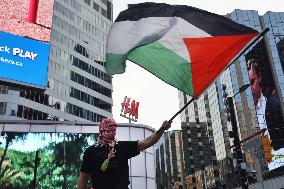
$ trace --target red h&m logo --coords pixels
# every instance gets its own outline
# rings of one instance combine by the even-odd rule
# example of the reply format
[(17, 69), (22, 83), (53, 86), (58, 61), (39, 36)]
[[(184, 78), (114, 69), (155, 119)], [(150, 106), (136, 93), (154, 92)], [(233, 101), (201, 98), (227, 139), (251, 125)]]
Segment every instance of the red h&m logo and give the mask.
[(132, 100), (130, 103), (130, 98), (127, 98), (127, 96), (125, 96), (124, 101), (120, 104), (122, 105), (121, 114), (120, 114), (122, 117), (129, 118), (129, 120), (131, 120), (135, 122), (137, 121), (138, 117), (138, 112), (139, 102), (135, 102), (135, 100)]

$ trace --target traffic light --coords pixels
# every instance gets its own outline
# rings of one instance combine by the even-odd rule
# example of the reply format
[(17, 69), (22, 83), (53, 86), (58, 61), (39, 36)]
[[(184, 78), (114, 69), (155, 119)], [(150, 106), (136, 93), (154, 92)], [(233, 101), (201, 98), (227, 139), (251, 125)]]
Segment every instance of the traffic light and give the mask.
[(230, 109), (229, 104), (227, 98), (228, 98), (228, 94), (226, 90), (226, 85), (222, 84), (222, 95), (225, 108), (225, 112), (227, 116), (227, 121), (230, 122), (231, 120)]
[(272, 157), (273, 157), (271, 149), (270, 141), (268, 135), (264, 136), (262, 136), (262, 140), (263, 144), (264, 154), (265, 158), (268, 163), (272, 162)]

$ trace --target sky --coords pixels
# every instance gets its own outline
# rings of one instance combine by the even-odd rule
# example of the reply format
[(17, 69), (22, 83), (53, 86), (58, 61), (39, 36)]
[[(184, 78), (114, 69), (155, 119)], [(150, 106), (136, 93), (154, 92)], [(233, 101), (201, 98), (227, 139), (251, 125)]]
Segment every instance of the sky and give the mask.
[[(126, 73), (115, 75), (113, 77), (113, 116), (116, 121), (120, 123), (127, 123), (128, 119), (120, 116), (121, 110), (121, 104), (126, 96), (134, 100), (139, 102), (139, 116), (137, 122), (139, 124), (147, 125), (158, 130), (164, 120), (169, 120), (174, 114), (180, 110), (179, 106), (178, 93), (177, 89), (165, 83), (142, 68), (127, 60), (126, 67)], [(280, 12), (284, 12), (284, 0), (203, 0), (156, 0), (152, 2), (193, 6), (217, 14), (224, 15), (231, 12), (236, 9), (249, 10), (257, 10), (260, 16), (269, 11)], [(114, 21), (120, 12), (126, 9), (128, 4), (133, 4), (147, 2), (142, 0), (113, 0), (113, 7)], [(178, 115), (173, 121), (171, 130), (176, 129), (180, 129), (180, 116)]]

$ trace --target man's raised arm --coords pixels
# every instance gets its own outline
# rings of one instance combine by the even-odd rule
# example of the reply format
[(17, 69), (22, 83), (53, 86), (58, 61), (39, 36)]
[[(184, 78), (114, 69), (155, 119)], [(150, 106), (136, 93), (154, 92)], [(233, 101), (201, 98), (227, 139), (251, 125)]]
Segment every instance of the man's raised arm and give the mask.
[(163, 134), (165, 130), (168, 130), (171, 126), (171, 122), (165, 121), (164, 121), (161, 127), (157, 132), (145, 139), (141, 141), (138, 141), (138, 151), (142, 151), (154, 145), (160, 138)]

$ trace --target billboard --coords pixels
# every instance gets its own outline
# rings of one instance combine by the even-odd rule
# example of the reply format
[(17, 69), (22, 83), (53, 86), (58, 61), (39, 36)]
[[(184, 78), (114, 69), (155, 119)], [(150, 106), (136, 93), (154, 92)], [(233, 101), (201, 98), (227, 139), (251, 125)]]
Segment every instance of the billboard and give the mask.
[(260, 129), (267, 128), (267, 131), (263, 134), (268, 137), (270, 141), (270, 144), (274, 151), (281, 150), (284, 146), (284, 142), (283, 138), (284, 134), (284, 126), (283, 111), (280, 102), (279, 93), (275, 85), (274, 77), (272, 73), (271, 64), (269, 61), (267, 52), (265, 46), (263, 38), (245, 55), (250, 83), (253, 96), (253, 100), (257, 116), (258, 122)]
[(9, 82), (26, 85), (34, 87), (45, 88), (47, 84), (47, 70), (48, 64), (49, 44), (21, 37), (11, 34), (0, 31), (0, 79)]
[(2, 0), (0, 3), (0, 8), (1, 12), (0, 21), (0, 82), (4, 82), (6, 84), (17, 85), (40, 88), (41, 89), (45, 89), (47, 85), (47, 75), (50, 39), (54, 0), (47, 0), (43, 1), (37, 0)]

